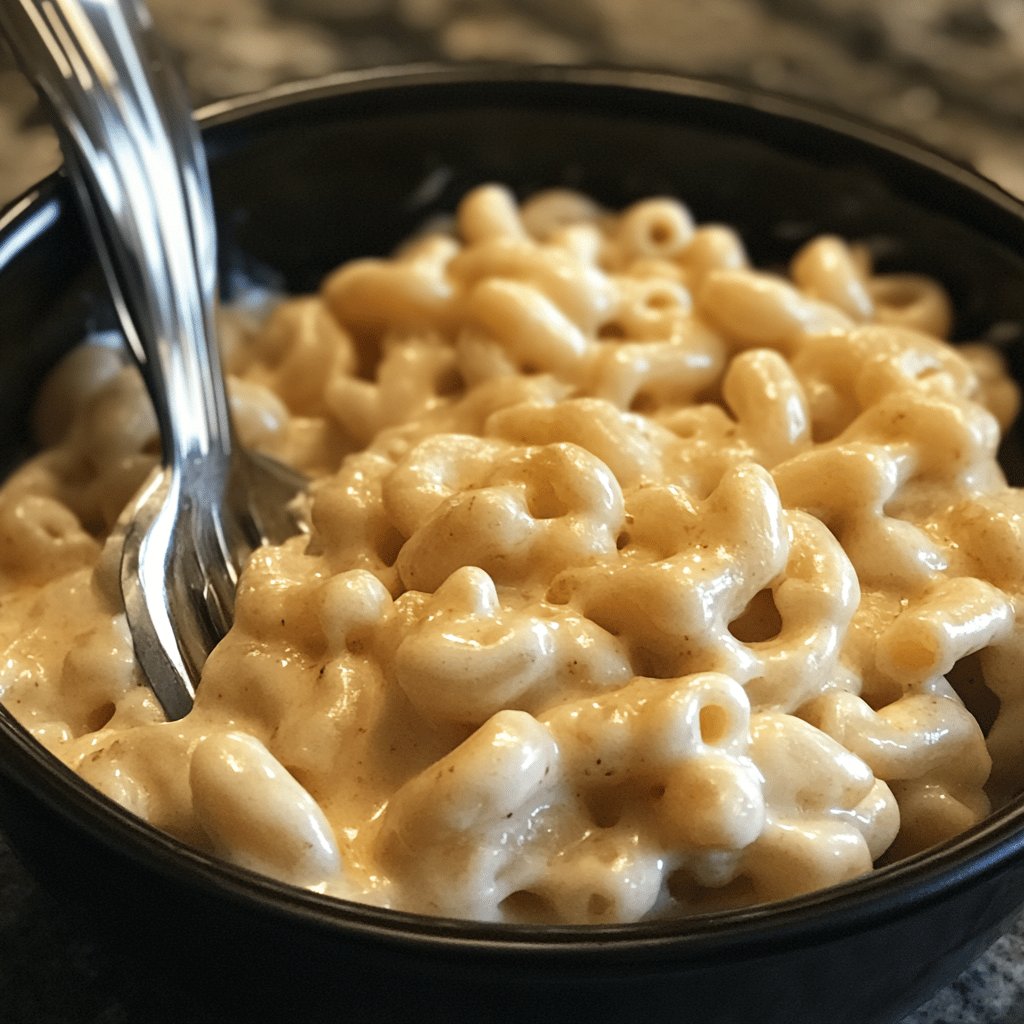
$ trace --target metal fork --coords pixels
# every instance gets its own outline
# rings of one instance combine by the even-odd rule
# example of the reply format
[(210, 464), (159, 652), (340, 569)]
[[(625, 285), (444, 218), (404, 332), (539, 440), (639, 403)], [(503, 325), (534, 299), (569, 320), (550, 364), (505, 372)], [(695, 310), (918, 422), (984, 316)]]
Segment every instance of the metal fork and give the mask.
[(77, 190), (129, 348), (142, 373), (155, 408), (161, 436), (162, 468), (121, 518), (117, 531), (122, 534), (121, 588), (138, 661), (169, 718), (180, 718), (192, 707), (203, 661), (231, 624), (239, 570), (255, 547), (294, 535), (305, 526), (293, 500), (307, 482), (300, 475), (238, 446), (233, 434), (215, 333), (217, 282), (215, 229), (206, 160), (183, 86), (153, 30), (148, 11), (137, 0), (0, 0), (0, 24), (18, 58), (55, 115), (69, 174)]

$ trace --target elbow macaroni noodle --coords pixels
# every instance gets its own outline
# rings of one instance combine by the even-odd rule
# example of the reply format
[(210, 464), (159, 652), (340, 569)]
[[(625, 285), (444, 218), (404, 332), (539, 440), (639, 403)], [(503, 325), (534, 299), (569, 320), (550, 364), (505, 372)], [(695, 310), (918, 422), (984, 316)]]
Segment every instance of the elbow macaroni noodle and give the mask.
[(994, 452), (1017, 407), (1016, 389), (990, 349), (946, 344), (951, 305), (930, 279), (874, 274), (866, 251), (830, 236), (796, 252), (787, 276), (751, 269), (738, 235), (723, 225), (696, 226), (682, 203), (654, 197), (613, 215), (577, 193), (548, 190), (519, 205), (503, 187), (483, 186), (465, 196), (452, 223), (408, 242), (393, 258), (356, 260), (331, 273), (317, 295), (281, 301), (264, 321), (236, 309), (223, 326), (232, 403), (242, 438), (312, 474), (312, 535), (255, 553), (240, 583), (235, 626), (209, 658), (193, 712), (167, 724), (136, 669), (117, 587), (117, 551), (104, 541), (121, 508), (153, 468), (156, 426), (138, 378), (109, 346), (90, 344), (73, 351), (43, 387), (36, 424), (47, 449), (12, 475), (0, 493), (0, 697), (38, 739), (94, 786), (165, 831), (239, 864), (324, 893), (414, 912), (494, 921), (609, 923), (682, 915), (788, 897), (843, 881), (965, 830), (1021, 788), (1024, 777), (1024, 628), (1024, 496), (1006, 485)]

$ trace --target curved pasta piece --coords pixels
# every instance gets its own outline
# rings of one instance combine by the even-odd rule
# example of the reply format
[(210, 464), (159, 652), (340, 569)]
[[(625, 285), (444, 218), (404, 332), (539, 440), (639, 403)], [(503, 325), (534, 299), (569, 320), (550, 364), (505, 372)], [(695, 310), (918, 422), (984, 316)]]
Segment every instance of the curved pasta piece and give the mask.
[(595, 396), (608, 401), (623, 409), (686, 405), (697, 394), (714, 384), (721, 372), (725, 347), (718, 336), (690, 318), (681, 322), (668, 341), (635, 341), (603, 346), (594, 363), (592, 390)]
[(919, 779), (901, 780), (892, 783), (893, 790), (899, 802), (901, 825), (900, 832), (889, 852), (891, 858), (905, 857), (959, 835), (978, 823), (991, 811), (991, 804), (981, 789), (956, 784), (950, 781), (924, 777)]
[(653, 910), (659, 901), (666, 872), (663, 856), (656, 846), (645, 844), (634, 834), (613, 829), (603, 833), (592, 833), (546, 862), (526, 865), (501, 876), (502, 887), (513, 889), (499, 904), (503, 919), (515, 923), (553, 923), (569, 920), (591, 925), (612, 924), (641, 920)]
[(577, 689), (599, 691), (622, 682), (632, 674), (628, 659), (616, 640), (585, 619), (573, 616), (564, 609), (531, 605), (520, 608), (503, 607), (492, 581), (482, 569), (467, 566), (455, 571), (422, 606), (420, 617), (403, 635), (394, 656), (394, 673), (407, 696), (425, 717), (477, 725), (504, 708), (534, 709), (538, 702)]
[(679, 257), (688, 280), (695, 289), (711, 271), (718, 270), (744, 270), (750, 265), (742, 240), (733, 228), (719, 224), (706, 224), (697, 227), (689, 244)]
[(384, 352), (376, 365), (373, 380), (368, 380), (345, 373), (335, 373), (324, 382), (322, 403), (325, 415), (343, 430), (352, 447), (369, 444), (382, 430), (402, 422), (412, 415), (426, 415), (449, 400), (451, 394), (459, 391), (462, 385), (454, 351), (430, 334), (419, 338), (403, 338), (398, 345), (389, 335), (384, 338)]
[(680, 546), (672, 556), (656, 562), (638, 562), (628, 557), (628, 546), (616, 560), (592, 567), (568, 570), (555, 577), (548, 591), (549, 600), (571, 604), (611, 633), (629, 636), (633, 655), (649, 675), (672, 676), (700, 670), (721, 670), (739, 679), (749, 679), (757, 662), (747, 649), (727, 633), (727, 624), (741, 613), (751, 598), (782, 571), (789, 553), (789, 534), (774, 485), (764, 469), (749, 464), (727, 474), (706, 501), (696, 506), (678, 505)]
[(570, 226), (592, 226), (605, 212), (595, 201), (575, 190), (562, 188), (550, 188), (531, 194), (520, 206), (520, 217), (525, 228), (534, 238), (543, 241)]
[(970, 578), (940, 579), (918, 600), (908, 604), (878, 638), (876, 657), (880, 668), (906, 689), (941, 675), (946, 675), (959, 659), (1008, 638), (1014, 625), (1015, 614), (1013, 605), (1002, 591), (983, 581)]
[(425, 261), (406, 261), (394, 262), (378, 259), (362, 259), (347, 263), (327, 277), (321, 285), (320, 295), (338, 322), (358, 336), (378, 337), (389, 329), (414, 329), (425, 324), (446, 324), (452, 315), (454, 292), (451, 283), (435, 264)]
[(351, 340), (318, 295), (283, 301), (277, 305), (246, 347), (248, 359), (244, 371), (244, 380), (266, 386), (292, 411), (305, 416), (325, 413), (324, 388), (334, 375), (352, 373), (356, 368), (356, 353)]
[(835, 679), (847, 629), (856, 611), (860, 597), (860, 586), (852, 565), (840, 545), (820, 522), (800, 512), (787, 512), (786, 517), (793, 535), (786, 567), (771, 587), (774, 603), (780, 617), (780, 629), (775, 637), (748, 645), (760, 662), (755, 676), (746, 683), (751, 702), (760, 707), (792, 712), (822, 688), (823, 681)]
[(596, 563), (614, 552), (623, 514), (621, 490), (609, 470), (592, 454), (572, 444), (554, 444), (512, 453), (498, 462), (477, 485), (452, 494), (404, 543), (395, 566), (406, 588), (432, 592), (458, 567), (472, 564), (485, 570), (499, 583), (512, 583), (540, 577), (549, 578), (566, 567)]
[(618, 220), (615, 239), (620, 252), (625, 259), (640, 257), (655, 257), (668, 259), (677, 256), (687, 248), (693, 239), (695, 227), (690, 211), (678, 200), (662, 197), (652, 197), (632, 204), (620, 213)]
[(765, 779), (766, 824), (759, 838), (744, 851), (737, 869), (752, 881), (756, 889), (775, 898), (790, 896), (836, 884), (871, 870), (874, 861), (891, 845), (899, 827), (899, 814), (890, 788), (876, 780), (869, 766), (829, 736), (806, 722), (788, 715), (758, 714), (752, 717), (750, 756)]
[(894, 446), (907, 445), (915, 471), (938, 479), (951, 480), (993, 462), (999, 439), (998, 426), (993, 416), (979, 405), (911, 391), (904, 393), (891, 392), (866, 410), (844, 433), (841, 439), (861, 439)]
[(552, 301), (532, 287), (517, 281), (490, 277), (475, 286), (464, 301), (469, 321), (482, 328), (502, 346), (512, 365), (531, 371), (566, 371), (586, 355), (589, 343), (583, 333)]
[(912, 471), (910, 460), (879, 445), (857, 440), (841, 440), (827, 446), (813, 449), (777, 465), (772, 472), (783, 501), (820, 519), (835, 533), (856, 569), (862, 588), (900, 589), (904, 593), (917, 593), (949, 566), (948, 557), (931, 535), (913, 523), (887, 515)]
[(888, 781), (920, 778), (928, 775), (957, 780), (979, 788), (988, 776), (991, 761), (978, 723), (957, 698), (911, 693), (876, 711), (854, 694), (835, 691), (823, 695), (801, 708), (801, 715), (865, 762), (878, 778)]
[(939, 528), (951, 540), (963, 574), (981, 577), (1010, 593), (1019, 592), (1024, 578), (1024, 492), (1018, 489), (1000, 488), (993, 493), (971, 493), (949, 508), (939, 520)]
[(748, 847), (760, 837), (765, 827), (766, 813), (763, 779), (757, 768), (746, 760), (708, 752), (702, 756), (688, 758), (670, 771), (665, 782), (665, 792), (655, 806), (660, 825), (659, 834), (666, 846), (675, 851), (692, 850), (738, 851)]
[(179, 727), (168, 729), (164, 723), (150, 724), (123, 732), (112, 719), (108, 726), (69, 745), (63, 753), (67, 763), (86, 781), (133, 813), (139, 814), (154, 826), (192, 845), (209, 849), (209, 840), (197, 821), (193, 807), (188, 775), (191, 740)]
[(292, 648), (318, 654), (325, 643), (319, 615), (320, 588), (325, 575), (323, 565), (318, 556), (307, 553), (305, 543), (299, 538), (275, 548), (263, 548), (250, 559), (240, 579), (236, 593), (235, 618), (239, 631), (267, 642), (286, 641)]
[(968, 363), (952, 348), (921, 332), (897, 327), (867, 324), (842, 333), (818, 335), (800, 347), (792, 356), (792, 366), (808, 398), (815, 438), (822, 442), (835, 438), (853, 422), (861, 411), (889, 392), (915, 390), (970, 398), (977, 390), (977, 380)]
[(884, 506), (896, 492), (903, 478), (904, 468), (896, 457), (880, 445), (857, 440), (815, 448), (797, 455), (774, 467), (772, 474), (782, 500), (787, 507), (800, 509), (839, 531), (848, 523), (863, 516), (879, 516)]
[(330, 825), (317, 803), (255, 737), (238, 732), (214, 733), (198, 743), (192, 755), (189, 773), (192, 801), (197, 820), (210, 839), (215, 851), (241, 866), (305, 887), (321, 886), (341, 873), (340, 855)]
[(27, 495), (0, 500), (0, 572), (29, 584), (35, 584), (88, 567), (98, 559), (100, 544), (85, 531), (75, 514), (58, 500), (41, 495)]
[(607, 401), (583, 398), (562, 400), (556, 409), (553, 405), (520, 404), (497, 412), (486, 422), (486, 435), (523, 444), (571, 443), (589, 451), (611, 469), (622, 487), (630, 486), (646, 479), (655, 480), (664, 474), (659, 453), (673, 442), (673, 434), (634, 415), (623, 414)]
[(839, 309), (856, 322), (870, 320), (876, 311), (861, 268), (847, 243), (835, 236), (819, 236), (802, 247), (791, 262), (791, 271), (794, 282), (806, 293)]
[(412, 449), (384, 479), (381, 492), (387, 513), (403, 536), (409, 537), (452, 496), (478, 485), (489, 473), (496, 461), (505, 457), (512, 450), (510, 445), (501, 441), (456, 434), (442, 434), (426, 439)]
[(758, 461), (768, 469), (810, 446), (810, 418), (802, 388), (786, 361), (775, 351), (754, 349), (741, 354), (732, 360), (722, 382), (723, 396), (735, 415), (740, 427), (750, 435), (760, 456)]
[[(140, 683), (124, 616), (92, 585), (87, 570), (80, 570), (23, 593), (18, 600), (7, 600), (0, 630), (0, 699), (28, 726), (59, 721), (70, 736), (80, 736), (104, 727), (114, 711), (114, 705)], [(76, 645), (68, 651), (58, 642), (62, 632), (75, 636)]]
[(677, 339), (684, 330), (694, 327), (691, 294), (681, 282), (681, 273), (673, 264), (660, 261), (647, 260), (630, 268), (630, 273), (615, 278), (617, 295), (607, 323), (600, 328), (599, 337), (621, 334), (623, 339), (671, 341)]
[(564, 770), (575, 778), (620, 781), (637, 777), (663, 779), (666, 772), (688, 759), (709, 754), (744, 755), (748, 741), (750, 706), (741, 686), (724, 674), (709, 672), (670, 680), (636, 678), (624, 687), (603, 696), (599, 702), (589, 699), (563, 704), (546, 713), (541, 719), (558, 742)]
[(311, 513), (315, 542), (324, 555), (325, 564), (335, 572), (364, 568), (380, 578), (392, 592), (399, 592), (397, 573), (392, 570), (404, 537), (394, 527), (385, 506), (383, 495), (383, 481), (394, 467), (394, 461), (384, 454), (368, 451), (349, 457), (330, 485), (314, 489)]
[(761, 899), (786, 899), (848, 881), (868, 872), (874, 867), (870, 850), (860, 831), (840, 822), (826, 819), (809, 822), (780, 820), (769, 823), (760, 838), (743, 853), (739, 871), (749, 878)]
[(838, 738), (800, 718), (769, 712), (758, 712), (751, 719), (750, 756), (764, 777), (765, 799), (774, 817), (830, 815), (834, 811), (849, 811), (856, 807), (874, 788), (875, 776), (870, 766)]
[(555, 305), (566, 318), (582, 331), (593, 332), (608, 315), (613, 302), (613, 290), (605, 275), (596, 268), (578, 262), (561, 247), (545, 246), (511, 238), (495, 238), (467, 249), (454, 258), (447, 268), (451, 277), (467, 289), (484, 280), (493, 278), (529, 283)]
[(875, 315), (881, 323), (923, 331), (938, 338), (948, 338), (953, 322), (952, 305), (944, 289), (934, 280), (921, 275), (905, 274), (888, 274), (871, 277), (867, 282), (867, 288), (875, 308)]
[(851, 326), (850, 320), (836, 308), (806, 296), (783, 279), (774, 275), (748, 270), (713, 270), (705, 276), (696, 297), (698, 308), (708, 319), (739, 347), (767, 346), (787, 351), (800, 339), (809, 335), (847, 329)]
[(386, 627), (394, 613), (394, 605), (390, 593), (377, 577), (364, 570), (352, 570), (330, 577), (320, 587), (318, 597), (318, 617), (326, 642), (328, 654), (335, 656), (367, 646), (371, 634)]
[(507, 187), (497, 184), (485, 184), (474, 189), (462, 198), (456, 212), (456, 225), (459, 233), (470, 246), (494, 239), (522, 239), (526, 237), (526, 232), (515, 197)]
[[(383, 814), (376, 844), (382, 862), (404, 882), (406, 904), (425, 912), (487, 920), (499, 918), (498, 904), (509, 894), (508, 884), (499, 884), (498, 875), (515, 853), (515, 837), (529, 827), (529, 819), (544, 803), (545, 786), (558, 762), (558, 750), (547, 729), (525, 712), (505, 710), (492, 717), (450, 753), (406, 782), (393, 794)], [(504, 850), (504, 856), (494, 857), (494, 849)]]

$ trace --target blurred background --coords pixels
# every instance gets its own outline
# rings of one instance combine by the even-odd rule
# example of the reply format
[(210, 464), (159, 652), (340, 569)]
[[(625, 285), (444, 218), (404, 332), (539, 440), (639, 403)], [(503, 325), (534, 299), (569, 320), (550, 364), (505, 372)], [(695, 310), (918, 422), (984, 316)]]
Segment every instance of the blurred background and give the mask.
[[(327, 72), (415, 61), (504, 61), (563, 64), (610, 64), (679, 72), (752, 85), (825, 104), (903, 132), (972, 165), (1016, 195), (1024, 197), (1024, 0), (149, 0), (156, 22), (178, 55), (197, 104)], [(9, 199), (58, 164), (56, 145), (37, 110), (33, 94), (3, 56), (0, 67), (0, 202)]]
[[(893, 129), (971, 165), (1024, 200), (1024, 0), (148, 0), (155, 19), (179, 59), (197, 104), (328, 72), (418, 61), (499, 61), (627, 66), (678, 72), (764, 88), (825, 105)], [(18, 866), (0, 836), (0, 1021), (84, 1021), (102, 1024), (183, 1018), (176, 996), (145, 980), (138, 967), (108, 962)], [(967, 972), (903, 1024), (1011, 1024), (1024, 1021), (1024, 919)], [(0, 204), (9, 200), (59, 164), (57, 146), (30, 90), (0, 50)], [(155, 1017), (154, 992), (168, 1005)]]

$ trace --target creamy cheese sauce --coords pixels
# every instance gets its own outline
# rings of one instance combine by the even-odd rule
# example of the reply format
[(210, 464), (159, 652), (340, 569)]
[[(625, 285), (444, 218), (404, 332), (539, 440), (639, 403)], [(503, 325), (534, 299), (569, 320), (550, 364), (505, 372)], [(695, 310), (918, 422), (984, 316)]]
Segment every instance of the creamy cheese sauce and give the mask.
[(1017, 390), (990, 349), (948, 345), (949, 299), (927, 278), (875, 274), (863, 249), (828, 236), (802, 246), (785, 275), (751, 269), (739, 237), (723, 225), (696, 226), (681, 202), (654, 197), (612, 214), (575, 192), (544, 192), (519, 205), (504, 188), (486, 185), (466, 195), (451, 223), (410, 241), (391, 258), (353, 261), (330, 274), (317, 295), (281, 300), (264, 319), (237, 310), (226, 315), (223, 334), (233, 409), (242, 439), (312, 474), (312, 535), (255, 553), (240, 582), (235, 625), (207, 662), (194, 710), (181, 722), (165, 722), (133, 659), (109, 528), (154, 465), (156, 427), (139, 379), (108, 347), (83, 345), (69, 356), (41, 391), (37, 421), (46, 449), (9, 479), (0, 494), (0, 698), (42, 742), (95, 787), (161, 829), (245, 867), (336, 896), (427, 914), (516, 922), (620, 923), (779, 899), (831, 885), (966, 830), (1021, 787), (1024, 770), (1023, 494), (1007, 486), (994, 452), (1017, 407)]

